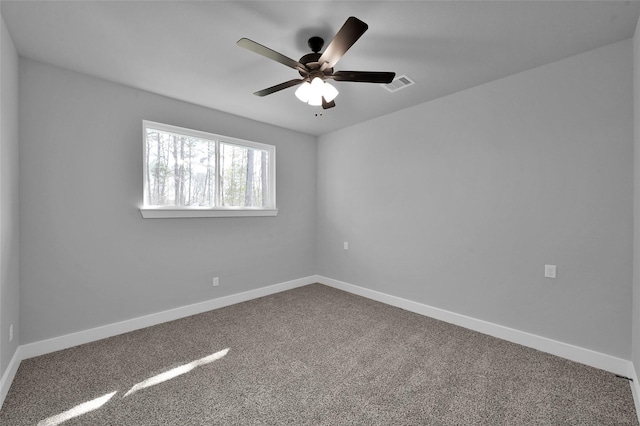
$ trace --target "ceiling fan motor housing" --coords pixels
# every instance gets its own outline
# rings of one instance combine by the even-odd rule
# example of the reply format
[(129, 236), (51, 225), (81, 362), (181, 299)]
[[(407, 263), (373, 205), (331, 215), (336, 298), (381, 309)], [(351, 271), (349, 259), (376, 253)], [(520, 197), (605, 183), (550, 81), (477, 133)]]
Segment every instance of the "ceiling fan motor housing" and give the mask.
[[(311, 74), (321, 74), (319, 75), (314, 75), (322, 77), (325, 75), (331, 75), (333, 72), (333, 68), (326, 68), (322, 73), (316, 72), (321, 64), (318, 64), (318, 60), (319, 60), (322, 54), (318, 52), (313, 52), (315, 53), (310, 53), (305, 55), (300, 58), (299, 62), (307, 67), (307, 69), (312, 70)], [(309, 73), (303, 73), (302, 71), (298, 71), (302, 77), (306, 77), (310, 75)], [(313, 64), (315, 65), (308, 65)]]

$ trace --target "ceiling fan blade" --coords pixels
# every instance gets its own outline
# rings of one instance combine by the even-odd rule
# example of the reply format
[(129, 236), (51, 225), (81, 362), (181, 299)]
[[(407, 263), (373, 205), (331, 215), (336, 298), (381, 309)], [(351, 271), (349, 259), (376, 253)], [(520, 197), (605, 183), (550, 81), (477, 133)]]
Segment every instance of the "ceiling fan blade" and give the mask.
[(265, 89), (255, 92), (254, 91), (254, 95), (262, 97), (276, 92), (284, 89), (298, 85), (304, 82), (306, 79), (293, 79)]
[(237, 45), (251, 51), (292, 68), (303, 72), (304, 73), (309, 73), (305, 65), (269, 48), (251, 40), (246, 38), (243, 38), (237, 41)]
[(364, 33), (368, 29), (368, 25), (362, 21), (354, 17), (349, 17), (322, 54), (318, 61), (320, 64), (329, 63), (325, 68), (333, 68), (337, 62), (341, 59), (344, 54)]
[(323, 95), (322, 100), (322, 108), (324, 109), (328, 109), (336, 106), (335, 102), (333, 99), (331, 102), (327, 102)]
[(357, 82), (376, 83), (391, 83), (395, 76), (395, 72), (384, 72), (362, 71), (338, 71), (329, 76), (326, 78), (331, 78), (337, 81)]

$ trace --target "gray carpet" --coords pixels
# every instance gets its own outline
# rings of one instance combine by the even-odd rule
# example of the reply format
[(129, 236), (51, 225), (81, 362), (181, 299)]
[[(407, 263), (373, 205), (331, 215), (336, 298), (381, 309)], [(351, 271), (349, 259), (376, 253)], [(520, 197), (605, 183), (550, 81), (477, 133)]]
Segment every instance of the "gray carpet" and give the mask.
[(283, 425), (638, 425), (629, 382), (612, 374), (317, 284), (315, 284), (23, 361), (0, 413), (0, 425)]

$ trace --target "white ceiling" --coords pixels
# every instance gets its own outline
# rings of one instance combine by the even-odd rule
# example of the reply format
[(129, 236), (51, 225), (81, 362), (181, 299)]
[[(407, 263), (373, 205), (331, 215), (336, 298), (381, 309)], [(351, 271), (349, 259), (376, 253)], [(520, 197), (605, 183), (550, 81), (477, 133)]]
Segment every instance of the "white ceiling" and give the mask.
[[(19, 55), (170, 97), (313, 135), (319, 135), (487, 82), (631, 37), (640, 13), (640, 1), (438, 1), (298, 1), (294, 2), (252, 1), (18, 1), (2, 0), (1, 12)], [(298, 77), (296, 71), (235, 45), (238, 38), (247, 37), (296, 60), (309, 51), (305, 42), (314, 34), (325, 38), (327, 44), (349, 16), (355, 16), (367, 23), (370, 28), (336, 66), (334, 70), (392, 71), (410, 76), (417, 84), (392, 94), (377, 84), (335, 82), (339, 92), (334, 109), (326, 110), (306, 105), (295, 99), (293, 87), (262, 98), (254, 96), (253, 92)]]

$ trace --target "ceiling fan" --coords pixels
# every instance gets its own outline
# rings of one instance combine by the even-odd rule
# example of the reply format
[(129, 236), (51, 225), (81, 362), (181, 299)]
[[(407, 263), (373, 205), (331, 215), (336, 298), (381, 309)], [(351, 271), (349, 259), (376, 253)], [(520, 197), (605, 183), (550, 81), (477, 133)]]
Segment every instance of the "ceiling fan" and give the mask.
[(392, 82), (395, 76), (395, 72), (353, 71), (334, 71), (334, 67), (351, 46), (361, 37), (368, 28), (367, 24), (354, 17), (349, 17), (329, 44), (324, 52), (320, 53), (325, 41), (320, 37), (312, 37), (308, 40), (308, 44), (313, 53), (306, 54), (297, 61), (247, 38), (242, 38), (236, 43), (240, 46), (298, 71), (302, 78), (293, 79), (253, 93), (262, 97), (290, 87), (301, 85), (296, 91), (296, 95), (300, 100), (309, 104), (327, 109), (335, 106), (334, 100), (338, 92), (327, 80), (347, 82), (380, 83), (379, 84)]

